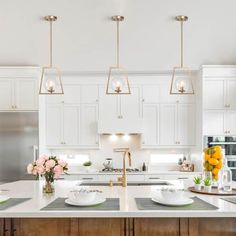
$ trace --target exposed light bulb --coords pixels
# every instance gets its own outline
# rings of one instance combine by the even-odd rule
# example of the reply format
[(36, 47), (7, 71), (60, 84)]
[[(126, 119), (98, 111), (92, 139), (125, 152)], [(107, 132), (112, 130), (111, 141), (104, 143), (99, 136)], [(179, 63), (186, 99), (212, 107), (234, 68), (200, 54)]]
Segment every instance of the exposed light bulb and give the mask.
[(123, 79), (117, 76), (118, 77), (114, 77), (113, 80), (112, 85), (112, 89), (117, 93), (121, 93), (124, 85)]
[(56, 88), (56, 84), (52, 79), (48, 79), (46, 82), (45, 87), (48, 92), (51, 93), (55, 92)]
[(176, 80), (176, 89), (179, 91), (177, 92), (184, 93), (188, 90), (188, 84), (186, 79), (184, 78), (180, 78)]

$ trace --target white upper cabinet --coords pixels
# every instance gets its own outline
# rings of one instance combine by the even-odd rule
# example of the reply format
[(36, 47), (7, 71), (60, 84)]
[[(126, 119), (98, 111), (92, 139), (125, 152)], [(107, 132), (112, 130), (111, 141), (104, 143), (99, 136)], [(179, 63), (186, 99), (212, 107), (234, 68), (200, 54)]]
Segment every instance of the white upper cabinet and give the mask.
[(59, 104), (54, 104), (48, 103), (46, 110), (46, 146), (50, 149), (81, 148), (99, 148), (99, 142), (97, 128), (97, 105), (90, 104), (88, 105), (74, 105), (61, 103)]
[(77, 106), (64, 105), (63, 114), (63, 134), (62, 141), (61, 141), (63, 145), (74, 146), (78, 144), (79, 142), (79, 124), (80, 118), (79, 120), (80, 114), (80, 108)]
[(177, 127), (176, 128), (177, 120), (177, 112), (176, 105), (174, 104), (161, 104), (160, 109), (160, 145), (165, 145), (169, 146), (172, 145), (176, 145), (177, 139), (176, 135)]
[(145, 103), (159, 103), (160, 101), (160, 86), (158, 85), (153, 84), (151, 85), (143, 85), (142, 88), (142, 101)]
[(195, 145), (195, 106), (192, 104), (178, 104), (177, 107), (177, 113), (178, 111), (177, 120), (177, 141), (179, 145)]
[(98, 129), (98, 112), (97, 105), (90, 105), (86, 104), (81, 106), (81, 113), (80, 132), (80, 144), (86, 146), (96, 146), (99, 144)]
[(180, 147), (195, 146), (195, 104), (182, 104), (176, 103), (174, 104), (163, 104), (157, 105), (153, 104), (148, 105), (144, 105), (143, 110), (143, 122), (144, 130), (142, 136), (142, 148), (157, 148), (171, 146)]
[(227, 136), (232, 135), (236, 135), (236, 109), (235, 111), (229, 110), (208, 110), (204, 112), (203, 135), (223, 135)]
[(38, 106), (38, 90), (37, 81), (34, 79), (17, 79), (15, 82), (15, 105), (17, 110), (37, 110)]
[(149, 104), (143, 106), (143, 127), (142, 144), (143, 148), (145, 145), (146, 147), (150, 146), (154, 146), (159, 144), (158, 130), (159, 128), (159, 106), (157, 105), (149, 105)]
[(203, 135), (236, 135), (236, 66), (205, 66), (202, 71), (203, 77), (203, 110), (204, 108), (203, 116)]
[(225, 131), (224, 129), (225, 135), (236, 135), (236, 111), (233, 111), (229, 110), (231, 111), (226, 111), (225, 114)]
[(224, 80), (206, 80), (205, 82), (204, 80), (203, 93), (203, 98), (204, 104), (203, 102), (204, 109), (224, 109), (225, 105), (225, 91)]
[(84, 85), (73, 83), (69, 84), (65, 83), (63, 84), (64, 94), (60, 95), (48, 96), (47, 99), (47, 103), (59, 103), (72, 104), (91, 103), (97, 103), (98, 101), (98, 85)]
[(38, 111), (38, 98), (39, 94), (38, 87), (40, 71), (38, 67), (0, 67), (0, 111)]
[(14, 102), (14, 95), (13, 97), (14, 90), (13, 81), (10, 79), (1, 79), (0, 77), (0, 95), (1, 93), (0, 100), (0, 109), (3, 110), (11, 110), (15, 108), (13, 106)]
[(1, 95), (0, 102), (0, 110), (5, 111), (34, 111), (38, 109), (38, 80), (34, 78), (33, 79), (29, 78), (17, 78), (13, 79), (9, 78), (6, 79), (0, 78), (0, 91)]
[(80, 92), (81, 94), (81, 103), (94, 103), (98, 102), (98, 98), (99, 88), (97, 85), (82, 85), (81, 88)]
[[(131, 94), (129, 95), (121, 95), (120, 97), (120, 101), (122, 103), (117, 105), (120, 106), (121, 114), (122, 118), (130, 120), (138, 118), (141, 116), (141, 101), (140, 88), (138, 87), (133, 87), (135, 86), (131, 87)], [(119, 107), (118, 108), (119, 110)]]
[(62, 109), (63, 109), (62, 105), (47, 105), (46, 110), (46, 142), (47, 146), (58, 146), (62, 144), (63, 144), (63, 132)]
[(141, 119), (141, 102), (140, 87), (136, 86), (131, 86), (131, 95), (106, 95), (104, 87), (100, 87), (99, 108), (99, 125), (98, 127), (99, 133), (140, 133), (142, 128)]
[(226, 100), (225, 104), (228, 109), (236, 109), (236, 79), (234, 80), (227, 80), (226, 83)]

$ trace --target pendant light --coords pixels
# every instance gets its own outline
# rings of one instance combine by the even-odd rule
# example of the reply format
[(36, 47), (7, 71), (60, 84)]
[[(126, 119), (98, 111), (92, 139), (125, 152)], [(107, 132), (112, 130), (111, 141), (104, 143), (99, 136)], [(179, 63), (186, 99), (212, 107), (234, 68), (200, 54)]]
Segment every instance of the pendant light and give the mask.
[(109, 72), (108, 79), (107, 83), (106, 94), (116, 95), (127, 94), (131, 94), (130, 87), (126, 70), (122, 67), (120, 65), (119, 46), (120, 48), (119, 28), (120, 22), (124, 21), (124, 17), (119, 15), (116, 15), (111, 17), (111, 19), (116, 22), (117, 28), (117, 51), (116, 66), (113, 66), (109, 68)]
[(50, 24), (50, 30), (49, 45), (50, 49), (49, 56), (50, 65), (42, 68), (42, 73), (41, 77), (39, 94), (45, 94), (49, 95), (58, 94), (64, 94), (63, 89), (61, 78), (61, 74), (58, 68), (54, 67), (53, 64), (53, 44), (53, 40), (52, 33), (53, 35), (52, 26), (53, 22), (57, 20), (57, 16), (50, 15), (44, 17), (44, 20), (48, 21)]
[(192, 75), (191, 71), (188, 67), (184, 66), (184, 60), (183, 53), (184, 49), (183, 34), (183, 25), (188, 19), (188, 17), (186, 16), (180, 15), (175, 17), (176, 21), (180, 22), (181, 26), (181, 65), (173, 68), (172, 80), (171, 83), (170, 94), (178, 94), (182, 95), (187, 94), (194, 94), (194, 90), (192, 80)]

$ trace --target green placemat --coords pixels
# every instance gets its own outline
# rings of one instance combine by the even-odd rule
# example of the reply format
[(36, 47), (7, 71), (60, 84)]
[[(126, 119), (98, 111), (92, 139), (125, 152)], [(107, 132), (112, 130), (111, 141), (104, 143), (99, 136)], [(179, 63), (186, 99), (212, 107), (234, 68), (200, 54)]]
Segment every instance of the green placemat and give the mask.
[(193, 197), (194, 203), (184, 206), (167, 206), (159, 204), (151, 200), (151, 198), (135, 198), (136, 204), (138, 209), (141, 210), (156, 210), (154, 211), (163, 210), (215, 210), (219, 208), (215, 206), (202, 200), (197, 197)]
[(32, 198), (10, 198), (10, 199), (4, 202), (0, 203), (0, 210), (5, 210), (11, 207), (15, 206), (24, 202), (31, 199)]
[(236, 198), (234, 197), (235, 198), (232, 197), (230, 198), (221, 198), (221, 200), (224, 200), (234, 204), (236, 204)]
[(94, 211), (115, 211), (120, 210), (119, 198), (107, 198), (105, 202), (101, 204), (93, 206), (73, 206), (65, 203), (65, 199), (67, 198), (58, 198), (56, 199), (45, 207), (40, 210), (47, 211), (89, 211), (87, 210)]

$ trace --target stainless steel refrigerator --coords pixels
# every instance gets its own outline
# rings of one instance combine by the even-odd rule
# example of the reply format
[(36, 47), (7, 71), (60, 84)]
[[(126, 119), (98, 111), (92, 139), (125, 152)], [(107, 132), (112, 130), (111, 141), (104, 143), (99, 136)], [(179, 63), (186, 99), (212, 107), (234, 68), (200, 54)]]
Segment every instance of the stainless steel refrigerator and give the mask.
[(38, 142), (39, 138), (38, 129), (38, 112), (1, 112), (0, 115), (0, 182), (9, 182), (18, 180), (35, 179), (35, 177), (27, 174), (26, 168), (28, 163), (32, 162), (38, 158)]

